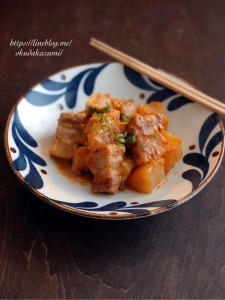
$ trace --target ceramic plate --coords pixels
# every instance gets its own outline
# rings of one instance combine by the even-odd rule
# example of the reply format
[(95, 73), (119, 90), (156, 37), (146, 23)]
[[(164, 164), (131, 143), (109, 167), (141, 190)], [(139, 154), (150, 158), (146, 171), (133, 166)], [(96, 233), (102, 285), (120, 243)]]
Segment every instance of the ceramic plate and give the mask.
[[(222, 123), (217, 114), (202, 106), (189, 100), (150, 80), (144, 76), (119, 63), (99, 63), (71, 68), (58, 73), (36, 85), (20, 98), (10, 114), (7, 123), (5, 135), (5, 143), (6, 151), (9, 162), (19, 179), (36, 195), (47, 202), (61, 209), (80, 215), (97, 218), (114, 219), (126, 219), (142, 217), (160, 213), (177, 206), (188, 200), (201, 190), (210, 180), (214, 175), (220, 164), (224, 153), (224, 131)], [(167, 181), (150, 195), (141, 194), (128, 190), (112, 195), (92, 195), (90, 185), (82, 185), (70, 181), (59, 172), (54, 161), (49, 155), (49, 148), (54, 139), (58, 119), (61, 112), (72, 111), (78, 112), (84, 109), (87, 99), (96, 92), (110, 93), (113, 98), (134, 99), (136, 105), (140, 103), (148, 103), (154, 100), (162, 102), (165, 107), (167, 116), (170, 120), (168, 131), (183, 139), (183, 157), (167, 177)]]

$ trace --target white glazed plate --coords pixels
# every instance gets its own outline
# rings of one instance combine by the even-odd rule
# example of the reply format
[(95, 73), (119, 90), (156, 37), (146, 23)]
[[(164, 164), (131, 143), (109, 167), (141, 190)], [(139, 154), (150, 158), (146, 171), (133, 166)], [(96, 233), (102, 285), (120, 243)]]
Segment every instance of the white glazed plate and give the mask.
[[(217, 114), (204, 107), (185, 98), (158, 84), (119, 63), (99, 63), (71, 68), (58, 73), (36, 85), (20, 98), (8, 117), (5, 135), (5, 147), (9, 162), (19, 179), (36, 195), (47, 202), (59, 208), (75, 214), (96, 218), (113, 219), (129, 219), (147, 216), (166, 211), (183, 203), (199, 192), (210, 180), (214, 175), (220, 164), (224, 153), (224, 131), (222, 123)], [(72, 182), (65, 177), (58, 171), (54, 161), (49, 154), (49, 149), (54, 139), (58, 119), (61, 112), (72, 111), (78, 112), (84, 109), (87, 99), (96, 92), (110, 93), (113, 98), (134, 99), (136, 105), (142, 103), (147, 103), (154, 100), (162, 102), (165, 107), (167, 116), (170, 120), (168, 131), (182, 139), (183, 157), (167, 177), (167, 181), (150, 195), (141, 194), (128, 190), (112, 195), (99, 194), (94, 196), (91, 192), (91, 186)]]

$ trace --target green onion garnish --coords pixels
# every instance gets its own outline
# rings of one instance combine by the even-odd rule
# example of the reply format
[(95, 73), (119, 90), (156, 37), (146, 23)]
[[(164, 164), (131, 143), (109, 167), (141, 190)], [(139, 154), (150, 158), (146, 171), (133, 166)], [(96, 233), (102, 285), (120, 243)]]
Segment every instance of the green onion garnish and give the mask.
[(106, 125), (103, 125), (102, 128), (103, 132), (108, 132), (110, 130), (110, 126)]
[(106, 113), (110, 111), (111, 109), (111, 107), (108, 102), (106, 102), (106, 106), (104, 107), (103, 108), (103, 112)]
[(128, 143), (132, 144), (136, 142), (136, 138), (135, 134), (131, 134), (133, 135), (128, 136), (127, 141)]
[(120, 143), (125, 143), (126, 142), (125, 138), (125, 134), (113, 134), (112, 132), (112, 137), (118, 141)]
[(94, 112), (94, 114), (97, 118), (99, 122), (103, 123), (104, 121), (104, 115), (102, 113), (98, 113)]
[(125, 145), (120, 143), (117, 143), (117, 145), (123, 148), (125, 148)]
[(145, 148), (147, 145), (147, 143), (141, 143), (140, 146), (140, 148)]
[(121, 118), (120, 118), (122, 122), (128, 124), (130, 121), (131, 120), (124, 115), (121, 115)]
[(137, 141), (136, 140), (135, 134), (133, 134), (129, 136), (128, 135), (126, 131), (124, 134), (120, 133), (121, 134), (113, 134), (112, 132), (112, 137), (118, 141), (119, 143), (123, 143), (127, 142), (131, 144), (132, 144)]
[(108, 126), (112, 123), (112, 120), (109, 116), (107, 119), (107, 122), (106, 122)]
[(94, 130), (96, 127), (96, 123), (94, 123), (91, 128), (91, 130)]

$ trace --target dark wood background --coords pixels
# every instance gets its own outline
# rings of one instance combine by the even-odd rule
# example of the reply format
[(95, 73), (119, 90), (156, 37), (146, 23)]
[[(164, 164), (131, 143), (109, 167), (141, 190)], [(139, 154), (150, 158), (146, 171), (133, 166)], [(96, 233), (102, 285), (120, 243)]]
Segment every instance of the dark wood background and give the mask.
[[(136, 299), (225, 299), (225, 167), (224, 160), (216, 175), (202, 191), (188, 202), (166, 213), (141, 219), (126, 221), (107, 221), (86, 218), (66, 213), (45, 203), (29, 192), (19, 181), (12, 171), (6, 158), (3, 141), (5, 126), (8, 114), (17, 100), (28, 88), (51, 74), (72, 66), (88, 63), (110, 60), (107, 56), (89, 46), (90, 37), (95, 37), (149, 64), (180, 76), (208, 94), (224, 102), (225, 92), (225, 0), (174, 0), (170, 1), (156, 0), (111, 0), (57, 1), (53, 0), (11, 1), (2, 0), (0, 4), (0, 132), (1, 139), (0, 150), (0, 298), (13, 299)], [(70, 47), (65, 48), (61, 57), (21, 57), (14, 54), (21, 49), (10, 45), (11, 40), (24, 42), (31, 39), (61, 41), (73, 41)]]

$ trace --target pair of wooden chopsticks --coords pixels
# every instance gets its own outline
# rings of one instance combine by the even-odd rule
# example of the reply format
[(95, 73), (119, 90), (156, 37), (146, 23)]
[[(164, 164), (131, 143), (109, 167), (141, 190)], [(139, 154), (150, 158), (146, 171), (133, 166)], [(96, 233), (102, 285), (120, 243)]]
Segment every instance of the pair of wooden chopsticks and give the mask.
[(213, 111), (222, 115), (225, 115), (225, 104), (199, 91), (192, 87), (187, 84), (183, 83), (160, 71), (132, 57), (121, 52), (98, 40), (94, 38), (91, 38), (90, 44), (96, 48), (112, 57), (118, 61), (138, 72), (145, 75), (151, 79), (166, 87), (179, 94), (193, 101), (201, 104), (207, 107)]

